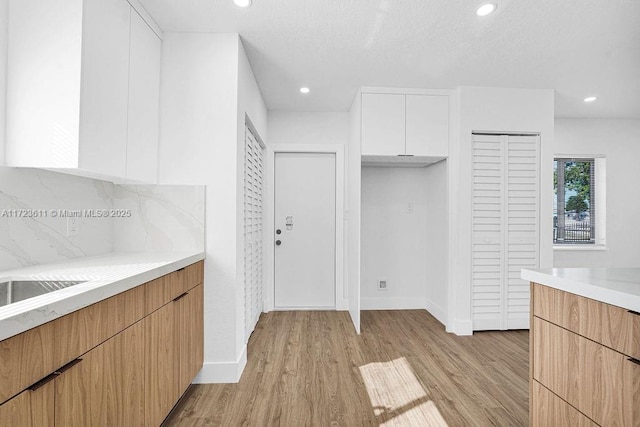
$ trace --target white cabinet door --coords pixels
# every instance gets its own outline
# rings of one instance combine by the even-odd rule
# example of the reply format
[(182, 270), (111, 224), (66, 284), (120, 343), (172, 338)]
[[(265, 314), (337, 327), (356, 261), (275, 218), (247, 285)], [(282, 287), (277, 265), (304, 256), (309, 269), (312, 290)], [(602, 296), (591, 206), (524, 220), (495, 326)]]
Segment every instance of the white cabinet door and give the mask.
[(158, 37), (140, 16), (132, 9), (131, 19), (130, 65), (129, 72), (129, 98), (126, 173), (127, 178), (150, 183), (157, 183), (159, 108), (160, 74), (161, 58), (161, 41)]
[(418, 156), (448, 156), (449, 125), (449, 97), (445, 95), (440, 96), (434, 95), (406, 95), (406, 154)]
[(124, 0), (85, 0), (83, 14), (81, 119), (80, 126), (80, 168), (110, 175), (124, 177), (126, 173), (126, 149), (128, 105), (129, 53), (131, 6)]
[(364, 93), (362, 97), (362, 155), (405, 155), (405, 94), (374, 94)]
[(7, 81), (6, 161), (8, 166), (66, 168), (77, 168), (81, 62), (82, 0), (20, 0), (9, 2)]

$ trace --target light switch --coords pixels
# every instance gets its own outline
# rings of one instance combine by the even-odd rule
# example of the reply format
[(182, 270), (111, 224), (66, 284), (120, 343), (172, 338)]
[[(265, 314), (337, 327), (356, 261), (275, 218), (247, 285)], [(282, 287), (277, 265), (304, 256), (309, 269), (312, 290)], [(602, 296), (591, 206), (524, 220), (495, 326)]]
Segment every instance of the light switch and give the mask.
[(407, 202), (407, 206), (406, 213), (409, 214), (413, 214), (414, 210), (414, 206), (413, 202), (409, 202), (408, 204)]

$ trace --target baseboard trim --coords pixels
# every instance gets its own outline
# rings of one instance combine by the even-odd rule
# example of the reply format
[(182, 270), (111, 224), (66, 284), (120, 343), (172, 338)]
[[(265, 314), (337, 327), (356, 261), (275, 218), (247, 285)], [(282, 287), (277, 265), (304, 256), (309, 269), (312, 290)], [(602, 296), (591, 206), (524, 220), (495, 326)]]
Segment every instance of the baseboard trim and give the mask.
[(414, 309), (425, 309), (426, 305), (426, 298), (397, 297), (378, 297), (374, 298), (361, 298), (360, 303), (360, 310), (391, 310)]
[(221, 383), (238, 383), (246, 365), (247, 361), (247, 347), (245, 344), (237, 361), (233, 362), (205, 362), (202, 368), (192, 383), (200, 384)]
[(446, 313), (444, 309), (440, 306), (436, 304), (427, 298), (425, 307), (428, 312), (433, 316), (441, 323), (446, 326)]
[(473, 322), (470, 320), (462, 320), (454, 319), (453, 326), (453, 330), (447, 330), (447, 332), (451, 332), (459, 336), (468, 336), (473, 335)]

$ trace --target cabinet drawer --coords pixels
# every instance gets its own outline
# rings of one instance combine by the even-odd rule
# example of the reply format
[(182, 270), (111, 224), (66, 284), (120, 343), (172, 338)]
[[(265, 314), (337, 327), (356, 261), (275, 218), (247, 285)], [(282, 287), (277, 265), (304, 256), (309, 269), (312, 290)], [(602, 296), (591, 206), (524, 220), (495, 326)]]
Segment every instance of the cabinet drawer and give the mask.
[(199, 284), (203, 283), (204, 269), (203, 271), (204, 262), (200, 261), (150, 282), (145, 285), (145, 314), (151, 313)]
[(144, 286), (139, 286), (64, 316), (52, 322), (54, 326), (55, 347), (54, 354), (54, 367), (58, 368), (98, 345), (134, 323), (144, 316)]
[(576, 409), (541, 385), (537, 381), (533, 380), (532, 397), (532, 427), (559, 426), (596, 427), (597, 425), (587, 417)]
[(630, 356), (640, 359), (640, 315), (632, 313), (625, 309), (538, 284), (533, 284), (533, 314), (536, 316)]
[(173, 292), (171, 300), (172, 299), (202, 283), (203, 283), (203, 267), (204, 263), (200, 261), (170, 274), (170, 279), (172, 283), (171, 287)]
[(602, 425), (637, 426), (640, 421), (640, 365), (634, 363), (622, 354), (539, 318), (533, 317), (533, 378), (597, 423)]
[(49, 382), (33, 390), (27, 389), (17, 396), (5, 403), (0, 405), (0, 426), (31, 427), (54, 427), (54, 382)]
[(32, 329), (0, 342), (0, 403), (4, 402), (52, 372), (56, 367), (53, 355), (54, 345), (54, 321)]

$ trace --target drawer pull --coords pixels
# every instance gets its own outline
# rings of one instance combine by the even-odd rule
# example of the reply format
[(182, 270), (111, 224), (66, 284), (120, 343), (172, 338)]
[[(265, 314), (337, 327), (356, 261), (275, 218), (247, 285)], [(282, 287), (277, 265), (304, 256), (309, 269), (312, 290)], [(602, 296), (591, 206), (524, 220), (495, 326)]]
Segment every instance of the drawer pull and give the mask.
[(637, 315), (640, 315), (640, 312), (637, 312), (632, 310), (628, 310), (628, 314), (629, 313)]
[(175, 271), (180, 272), (186, 269), (186, 267), (182, 267), (184, 268), (181, 268)]
[(70, 362), (57, 370), (56, 370), (55, 374), (56, 373), (59, 375), (66, 371), (70, 369), (82, 361), (83, 359), (78, 358)]
[(54, 372), (35, 383), (28, 388), (28, 390), (33, 391), (35, 391), (42, 387), (46, 384), (53, 380), (58, 376), (61, 374), (58, 372)]
[(640, 365), (640, 360), (636, 359), (632, 357), (629, 357), (627, 360), (638, 365)]
[(188, 292), (184, 292), (184, 293), (173, 299), (173, 302), (175, 302), (183, 298), (188, 295)]

